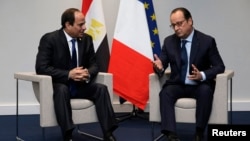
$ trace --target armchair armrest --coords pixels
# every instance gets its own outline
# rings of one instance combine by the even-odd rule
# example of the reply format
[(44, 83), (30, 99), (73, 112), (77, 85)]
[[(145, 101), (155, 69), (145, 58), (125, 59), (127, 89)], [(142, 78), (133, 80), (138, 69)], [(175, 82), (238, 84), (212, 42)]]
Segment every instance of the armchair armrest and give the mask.
[(34, 72), (16, 72), (18, 73), (14, 73), (14, 78), (17, 79), (21, 80), (28, 81), (32, 82), (33, 86), (33, 89), (36, 97), (39, 103), (41, 99), (39, 94), (40, 92), (39, 86), (37, 84), (38, 84), (42, 85), (40, 87), (44, 88), (45, 87), (50, 89), (47, 91), (52, 91), (53, 93), (52, 84), (52, 78), (50, 76), (46, 75), (38, 75)]
[(110, 96), (111, 101), (113, 101), (113, 74), (104, 72), (99, 72), (96, 78), (95, 82), (98, 83), (105, 84), (108, 88), (108, 89)]
[[(52, 80), (51, 76), (45, 75), (38, 75), (34, 72), (18, 72), (14, 74), (14, 78), (17, 79), (21, 80), (28, 81), (32, 82), (34, 93), (40, 105), (40, 124), (43, 128), (44, 127), (48, 125), (52, 125), (49, 123), (56, 123), (55, 118), (50, 118), (55, 116), (53, 101), (53, 93)], [(50, 120), (53, 119), (54, 119), (54, 121)], [(40, 104), (40, 103), (44, 103), (42, 104)], [(47, 117), (50, 116), (52, 117)]]
[(162, 77), (157, 77), (159, 76), (155, 73), (153, 73), (149, 74), (149, 105), (149, 121), (157, 122), (159, 121), (159, 117), (155, 115), (160, 115), (159, 110), (160, 109), (159, 102), (159, 96), (160, 90), (161, 90), (164, 83), (167, 79), (169, 79), (170, 72), (168, 69)]
[[(17, 79), (26, 81), (30, 81), (33, 82), (34, 91), (37, 99), (40, 103), (40, 97), (37, 95), (39, 94), (38, 89), (39, 91), (38, 87), (35, 86), (37, 82), (38, 83), (42, 84), (43, 82), (44, 87), (50, 88), (51, 87), (50, 91), (54, 92), (53, 91), (52, 86), (52, 78), (50, 76), (46, 75), (38, 75), (34, 72), (16, 72), (18, 73), (14, 73), (14, 78)], [(98, 83), (100, 83), (104, 84), (108, 86), (108, 90), (111, 96), (113, 96), (112, 92), (113, 90), (113, 84), (112, 80), (113, 75), (110, 73), (99, 72), (97, 76), (95, 81)]]
[[(228, 82), (233, 79), (232, 78), (234, 75), (234, 71), (230, 70), (225, 70), (225, 72), (220, 74), (217, 74), (216, 79), (216, 83), (214, 95), (213, 104), (213, 108), (210, 119), (210, 123), (219, 124), (227, 124), (228, 122), (228, 95), (233, 93), (231, 92), (232, 88), (232, 84)], [(231, 103), (233, 101), (230, 101), (230, 105)], [(216, 114), (216, 113), (220, 113), (221, 114)], [(230, 93), (228, 92), (230, 89)]]

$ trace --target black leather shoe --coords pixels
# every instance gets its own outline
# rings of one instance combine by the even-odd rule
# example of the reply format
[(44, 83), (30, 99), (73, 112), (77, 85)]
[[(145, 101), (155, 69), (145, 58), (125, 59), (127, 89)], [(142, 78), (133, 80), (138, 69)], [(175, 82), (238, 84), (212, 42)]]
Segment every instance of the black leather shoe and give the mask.
[(64, 137), (64, 141), (72, 141), (72, 133), (74, 129), (74, 128), (71, 129), (65, 132)]
[(116, 141), (116, 139), (112, 134), (110, 135), (105, 137), (104, 140), (105, 141)]
[(71, 139), (64, 139), (64, 141), (74, 141)]
[(171, 134), (167, 136), (167, 141), (180, 141), (180, 140), (177, 135)]
[(195, 134), (193, 141), (203, 141), (204, 135), (202, 134)]
[(72, 141), (72, 138), (70, 137), (66, 137), (65, 136), (64, 141)]

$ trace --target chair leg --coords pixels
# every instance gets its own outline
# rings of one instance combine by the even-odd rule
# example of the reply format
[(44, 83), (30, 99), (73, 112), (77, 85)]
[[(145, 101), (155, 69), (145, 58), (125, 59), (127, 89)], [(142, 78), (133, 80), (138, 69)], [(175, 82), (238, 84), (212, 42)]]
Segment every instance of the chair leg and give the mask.
[(16, 137), (16, 140), (19, 141), (24, 141), (24, 140), (18, 137)]
[(45, 132), (45, 128), (42, 128), (42, 131), (43, 141), (46, 141)]
[(154, 139), (154, 141), (159, 141), (163, 136), (164, 138), (164, 134), (160, 134), (157, 138)]
[(100, 140), (105, 140), (102, 138), (97, 136), (84, 132), (80, 130), (79, 125), (77, 127), (77, 131), (78, 133), (92, 138)]
[(152, 136), (152, 140), (155, 141), (159, 141), (163, 136), (164, 138), (164, 134), (160, 134), (159, 136), (154, 139), (154, 128), (155, 122), (153, 122), (151, 128), (152, 134), (151, 132)]
[(153, 141), (154, 139), (154, 127), (155, 123), (153, 122), (152, 121), (151, 128), (151, 135)]

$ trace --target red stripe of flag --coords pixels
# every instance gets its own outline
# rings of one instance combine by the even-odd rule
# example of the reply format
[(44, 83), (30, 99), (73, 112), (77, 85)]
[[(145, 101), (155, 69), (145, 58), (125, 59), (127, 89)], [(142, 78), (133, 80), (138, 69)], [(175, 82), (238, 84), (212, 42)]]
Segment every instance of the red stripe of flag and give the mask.
[(89, 10), (89, 8), (93, 0), (83, 0), (82, 3), (82, 11), (84, 15), (86, 15), (88, 10)]

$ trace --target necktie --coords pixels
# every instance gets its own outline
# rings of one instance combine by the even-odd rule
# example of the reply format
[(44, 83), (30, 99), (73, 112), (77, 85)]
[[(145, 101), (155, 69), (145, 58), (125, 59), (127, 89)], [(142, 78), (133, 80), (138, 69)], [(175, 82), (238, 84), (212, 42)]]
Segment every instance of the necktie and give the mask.
[(72, 59), (71, 64), (72, 62), (71, 66), (72, 64), (71, 68), (73, 68), (77, 67), (77, 58), (75, 45), (76, 39), (73, 39), (71, 40), (72, 44)]
[[(77, 67), (77, 58), (75, 45), (76, 39), (73, 39), (71, 40), (72, 44), (72, 50), (71, 65), (71, 69), (72, 69), (76, 67)], [(70, 91), (71, 97), (74, 97), (76, 94), (76, 86), (74, 81), (72, 80), (70, 80), (70, 85), (69, 89)]]
[(184, 84), (185, 82), (186, 75), (188, 63), (188, 58), (186, 48), (186, 46), (185, 46), (187, 42), (187, 40), (182, 40), (181, 43), (182, 41), (181, 46), (181, 80)]

